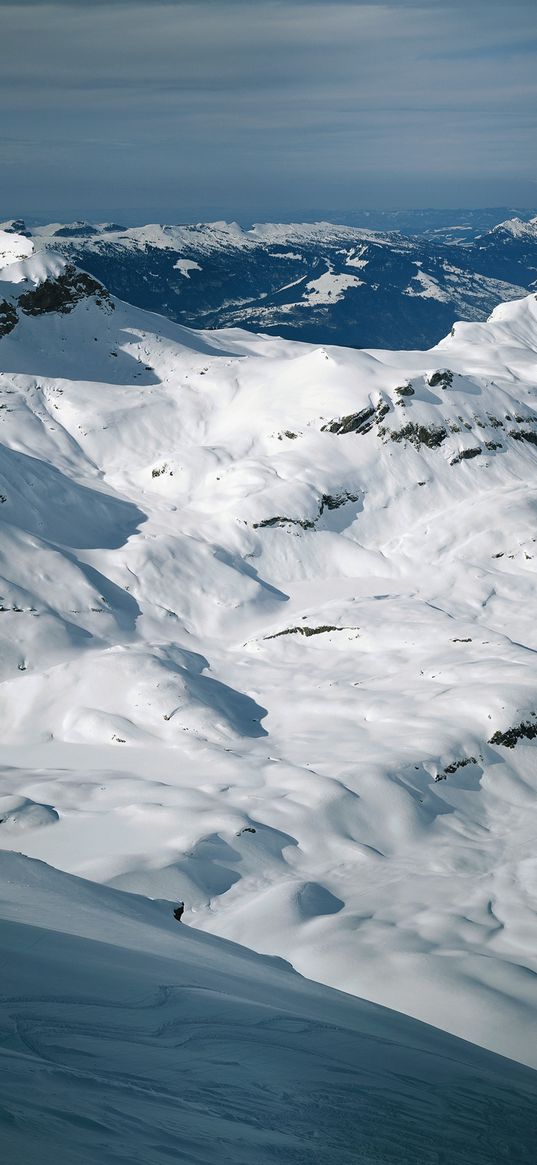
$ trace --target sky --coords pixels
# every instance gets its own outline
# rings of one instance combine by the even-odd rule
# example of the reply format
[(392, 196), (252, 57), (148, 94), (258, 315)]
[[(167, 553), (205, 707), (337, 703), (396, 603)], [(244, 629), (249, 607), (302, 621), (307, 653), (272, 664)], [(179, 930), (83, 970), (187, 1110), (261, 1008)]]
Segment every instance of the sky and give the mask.
[(0, 218), (20, 216), (49, 221), (118, 219), (125, 222), (298, 217), (313, 206), (335, 214), (347, 208), (537, 206), (537, 5), (534, 0), (368, 0), (79, 0), (0, 0)]

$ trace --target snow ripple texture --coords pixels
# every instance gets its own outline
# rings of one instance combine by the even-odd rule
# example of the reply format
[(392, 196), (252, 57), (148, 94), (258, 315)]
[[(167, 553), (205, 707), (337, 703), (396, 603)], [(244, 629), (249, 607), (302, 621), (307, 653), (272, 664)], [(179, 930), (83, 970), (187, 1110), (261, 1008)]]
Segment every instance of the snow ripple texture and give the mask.
[(2, 991), (0, 1037), (1, 1100), (0, 1135), (4, 1159), (22, 1165), (164, 1165), (171, 1160), (200, 1165), (277, 1165), (356, 1165), (407, 1165), (443, 1161), (466, 1165), (490, 1165), (493, 1160), (532, 1164), (537, 1126), (533, 1071), (408, 1018), (302, 979), (280, 960), (260, 956), (214, 936), (171, 922), (167, 905), (80, 880), (20, 855), (1, 853)]

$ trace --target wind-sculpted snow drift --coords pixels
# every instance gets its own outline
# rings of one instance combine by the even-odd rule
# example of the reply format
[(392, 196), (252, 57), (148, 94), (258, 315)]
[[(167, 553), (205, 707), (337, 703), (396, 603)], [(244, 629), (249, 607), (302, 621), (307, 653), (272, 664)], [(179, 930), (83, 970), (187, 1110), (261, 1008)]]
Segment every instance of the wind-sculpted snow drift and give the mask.
[(535, 1065), (537, 860), (535, 856), (536, 806), (537, 633), (535, 620), (537, 412), (537, 299), (532, 295), (496, 309), (488, 323), (455, 324), (450, 336), (428, 352), (359, 351), (311, 346), (235, 331), (194, 333), (114, 299), (58, 256), (33, 252), (30, 239), (0, 234), (0, 319), (6, 321), (0, 343), (0, 590), (2, 779), (0, 845), (92, 880), (159, 899), (186, 900), (185, 923), (286, 959), (313, 979), (406, 1013), (507, 1056)]
[(489, 1165), (495, 1159), (532, 1163), (537, 1125), (534, 1102), (534, 1072), (405, 1017), (299, 978), (288, 966), (187, 927), (171, 929), (169, 907), (77, 879), (17, 855), (0, 854), (0, 871), (5, 888), (2, 906), (2, 993), (0, 1134), (4, 1159), (22, 1165), (49, 1165), (188, 1162), (270, 1165), (277, 1162), (352, 1165), (357, 1161), (409, 1165), (441, 1159), (467, 1165)]

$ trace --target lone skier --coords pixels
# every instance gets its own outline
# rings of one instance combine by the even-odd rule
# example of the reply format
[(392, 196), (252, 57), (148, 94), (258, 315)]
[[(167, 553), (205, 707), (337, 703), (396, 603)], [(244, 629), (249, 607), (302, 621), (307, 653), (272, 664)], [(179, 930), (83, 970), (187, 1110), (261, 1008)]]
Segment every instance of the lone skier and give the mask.
[(180, 923), (182, 916), (184, 912), (184, 902), (180, 901), (176, 907), (173, 912), (174, 918)]

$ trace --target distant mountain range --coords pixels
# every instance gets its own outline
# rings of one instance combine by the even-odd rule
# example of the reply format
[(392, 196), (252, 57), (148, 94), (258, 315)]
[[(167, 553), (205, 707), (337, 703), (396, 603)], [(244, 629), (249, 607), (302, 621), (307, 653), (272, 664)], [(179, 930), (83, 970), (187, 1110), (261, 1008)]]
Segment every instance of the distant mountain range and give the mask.
[[(526, 221), (535, 216), (537, 209), (502, 207), (441, 209), (434, 208), (394, 209), (390, 210), (374, 208), (348, 209), (337, 211), (324, 207), (309, 209), (301, 216), (301, 221), (312, 222), (328, 221), (332, 223), (384, 232), (396, 231), (408, 235), (426, 236), (451, 243), (469, 240), (494, 228), (497, 224), (516, 217)], [(296, 213), (278, 216), (277, 222), (296, 222)], [(241, 220), (243, 226), (252, 226), (254, 220)], [(272, 218), (266, 221), (276, 221)]]
[[(537, 285), (537, 216), (527, 221), (515, 216), (466, 241), (446, 242), (446, 228), (425, 227), (433, 234), (410, 235), (325, 223), (255, 225), (247, 230), (233, 223), (123, 228), (116, 224), (55, 224), (28, 230), (36, 247), (58, 251), (104, 283), (117, 297), (188, 326), (210, 329), (236, 327), (310, 342), (358, 347), (430, 347), (449, 331), (456, 317), (476, 322), (486, 318), (498, 302), (521, 297)], [(472, 235), (473, 225), (463, 222), (459, 229)], [(25, 230), (21, 222), (7, 225), (7, 229)]]

